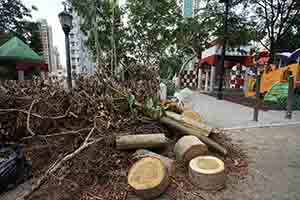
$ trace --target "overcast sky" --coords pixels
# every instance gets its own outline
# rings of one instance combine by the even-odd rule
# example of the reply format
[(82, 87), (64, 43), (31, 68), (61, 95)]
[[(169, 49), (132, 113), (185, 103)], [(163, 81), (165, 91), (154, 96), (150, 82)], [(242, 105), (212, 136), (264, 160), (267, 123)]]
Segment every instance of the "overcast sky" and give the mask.
[(42, 18), (47, 20), (48, 24), (52, 26), (53, 32), (53, 40), (54, 46), (57, 46), (61, 57), (61, 63), (64, 67), (65, 65), (65, 49), (64, 34), (61, 28), (60, 23), (58, 18), (58, 14), (63, 10), (62, 0), (22, 0), (27, 7), (31, 7), (33, 5), (37, 7), (39, 11), (32, 11), (33, 20), (35, 21)]
[[(53, 40), (54, 46), (57, 46), (60, 54), (61, 62), (62, 65), (65, 66), (65, 49), (64, 34), (61, 28), (60, 23), (58, 18), (58, 14), (63, 10), (63, 6), (62, 4), (63, 0), (22, 0), (27, 7), (31, 7), (33, 5), (37, 7), (39, 11), (32, 11), (33, 20), (35, 21), (39, 19), (43, 18), (47, 20), (49, 25), (51, 25), (53, 30)], [(120, 4), (122, 5), (127, 0), (119, 0)]]

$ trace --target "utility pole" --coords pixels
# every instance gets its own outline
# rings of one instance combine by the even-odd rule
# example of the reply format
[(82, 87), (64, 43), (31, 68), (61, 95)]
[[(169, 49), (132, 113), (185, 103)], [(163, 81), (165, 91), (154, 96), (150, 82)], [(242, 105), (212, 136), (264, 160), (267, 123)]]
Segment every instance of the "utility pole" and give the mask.
[(63, 30), (65, 35), (65, 39), (66, 55), (67, 74), (67, 83), (69, 91), (73, 90), (72, 89), (72, 74), (71, 70), (70, 53), (70, 47), (69, 34), (72, 28), (72, 23), (73, 17), (67, 10), (67, 3), (65, 2), (63, 2), (64, 7), (64, 11), (59, 14), (59, 19)]
[(225, 69), (224, 63), (225, 64), (226, 51), (227, 43), (228, 25), (229, 6), (231, 0), (221, 0), (218, 2), (223, 3), (225, 3), (225, 8), (224, 25), (224, 35), (222, 51), (220, 66), (220, 70), (219, 83), (217, 94), (217, 99), (222, 100), (223, 98), (223, 85)]

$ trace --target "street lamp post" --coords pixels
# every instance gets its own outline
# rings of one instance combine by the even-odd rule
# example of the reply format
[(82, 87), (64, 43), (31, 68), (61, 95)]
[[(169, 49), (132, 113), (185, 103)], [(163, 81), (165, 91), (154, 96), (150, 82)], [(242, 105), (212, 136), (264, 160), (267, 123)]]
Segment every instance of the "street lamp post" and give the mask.
[(224, 65), (225, 63), (226, 52), (227, 42), (228, 24), (229, 6), (230, 0), (222, 0), (218, 1), (221, 3), (225, 3), (225, 8), (224, 25), (224, 35), (222, 51), (221, 57), (220, 68), (219, 84), (218, 89), (217, 95), (217, 99), (222, 100), (223, 98), (223, 85), (225, 69)]
[(67, 83), (69, 91), (73, 90), (72, 89), (72, 75), (71, 71), (70, 52), (70, 47), (69, 34), (72, 28), (72, 23), (73, 17), (67, 10), (67, 5), (64, 1), (64, 11), (62, 12), (58, 15), (59, 17), (60, 22), (65, 35), (65, 39), (66, 55), (67, 74)]

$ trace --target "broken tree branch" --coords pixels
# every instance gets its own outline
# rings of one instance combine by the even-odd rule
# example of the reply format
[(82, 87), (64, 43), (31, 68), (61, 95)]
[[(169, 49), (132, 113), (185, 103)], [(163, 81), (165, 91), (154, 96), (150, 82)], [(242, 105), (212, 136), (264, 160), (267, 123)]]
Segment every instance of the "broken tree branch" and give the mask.
[(105, 138), (99, 138), (94, 140), (90, 142), (88, 142), (96, 127), (94, 126), (91, 130), (88, 135), (85, 139), (81, 146), (75, 150), (75, 151), (69, 154), (60, 160), (55, 162), (37, 182), (37, 183), (32, 186), (32, 188), (20, 197), (19, 196), (18, 200), (25, 200), (29, 198), (32, 194), (44, 184), (49, 177), (49, 176), (53, 174), (59, 170), (63, 164), (72, 159), (77, 155), (90, 146), (99, 142), (103, 140)]
[[(58, 116), (43, 116), (39, 114), (30, 112), (31, 117), (32, 116), (37, 117), (35, 118), (46, 119), (50, 119), (57, 120), (65, 118), (70, 114), (72, 116), (76, 118), (78, 118), (78, 116), (72, 112), (70, 112), (70, 106), (65, 113), (64, 115)], [(20, 109), (0, 109), (0, 113), (3, 112), (3, 113), (8, 112), (18, 112), (23, 113), (28, 115), (29, 113), (29, 111), (24, 110)]]
[(211, 139), (205, 136), (198, 130), (184, 126), (183, 124), (177, 121), (167, 117), (164, 117), (160, 119), (160, 122), (171, 128), (173, 128), (180, 131), (181, 134), (188, 135), (193, 135), (199, 138), (202, 142), (211, 147), (212, 147), (224, 155), (227, 155), (227, 150), (219, 144), (214, 141)]
[(37, 100), (36, 100), (32, 101), (32, 102), (27, 115), (27, 119), (26, 124), (28, 132), (33, 136), (37, 135), (31, 130), (30, 125), (30, 118), (31, 114), (30, 114), (32, 110), (35, 103), (39, 101)]
[[(48, 138), (55, 137), (64, 136), (68, 135), (77, 134), (84, 131), (91, 130), (91, 128), (81, 128), (83, 129), (67, 131), (58, 133), (55, 133), (47, 135), (43, 135), (42, 137), (44, 138)], [(29, 137), (25, 137), (20, 140), (22, 141), (29, 140), (35, 137), (31, 136), (27, 136)]]

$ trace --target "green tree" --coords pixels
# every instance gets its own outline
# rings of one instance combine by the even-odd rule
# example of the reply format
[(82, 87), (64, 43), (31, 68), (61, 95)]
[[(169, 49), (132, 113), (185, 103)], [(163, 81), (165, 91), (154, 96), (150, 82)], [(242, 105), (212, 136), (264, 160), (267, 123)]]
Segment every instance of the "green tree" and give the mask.
[(161, 56), (168, 47), (175, 42), (175, 37), (176, 25), (177, 21), (180, 16), (180, 10), (177, 5), (175, 0), (131, 0), (127, 0), (128, 25), (129, 37), (131, 46), (130, 53), (134, 55), (137, 60), (142, 63), (149, 64), (158, 64)]
[(277, 49), (281, 48), (283, 41), (285, 41), (293, 35), (293, 27), (297, 27), (299, 25), (297, 19), (300, 11), (299, 0), (282, 1), (284, 0), (249, 0), (246, 5), (252, 10), (255, 10), (254, 20), (256, 25), (257, 30), (262, 33), (265, 33), (265, 37), (266, 41), (264, 42), (261, 41), (261, 44), (270, 51), (272, 59)]
[(122, 30), (123, 26), (120, 19), (121, 19), (122, 11), (118, 6), (115, 0), (113, 1), (107, 0), (103, 1), (99, 0), (89, 0), (85, 1), (77, 0), (70, 0), (74, 9), (77, 13), (83, 20), (81, 25), (81, 29), (88, 37), (87, 44), (94, 54), (96, 58), (99, 69), (104, 70), (109, 70), (108, 66), (110, 66), (111, 73), (114, 73), (116, 67), (124, 54), (123, 43), (124, 34)]
[(25, 17), (31, 17), (31, 10), (24, 6), (22, 2), (19, 0), (0, 0), (0, 33), (3, 32), (14, 32), (23, 28), (23, 24), (19, 22), (24, 20)]
[(26, 43), (33, 49), (37, 52), (39, 52), (42, 46), (40, 37), (39, 32), (39, 23), (29, 21), (24, 18), (31, 18), (31, 11), (38, 9), (32, 5), (32, 9), (25, 7), (21, 0), (0, 0), (0, 34), (4, 36), (2, 36), (2, 43), (8, 40), (14, 36), (18, 37)]
[(17, 28), (17, 31), (13, 34), (17, 36), (30, 46), (35, 52), (39, 53), (42, 49), (42, 43), (40, 34), (39, 29), (40, 31), (40, 24), (39, 22), (23, 21), (22, 22), (22, 27), (19, 31)]

